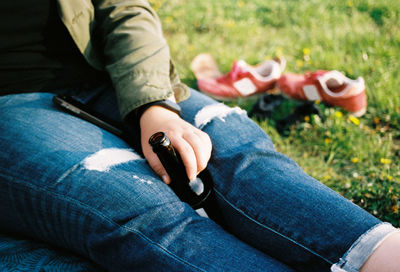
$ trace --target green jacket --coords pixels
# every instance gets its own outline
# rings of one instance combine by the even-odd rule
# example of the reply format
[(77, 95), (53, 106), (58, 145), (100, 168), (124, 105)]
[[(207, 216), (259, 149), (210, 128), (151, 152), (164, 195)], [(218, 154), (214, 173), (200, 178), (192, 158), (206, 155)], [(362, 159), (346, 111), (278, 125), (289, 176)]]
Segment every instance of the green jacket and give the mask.
[(178, 102), (189, 96), (188, 88), (180, 82), (170, 58), (168, 45), (162, 35), (160, 20), (147, 1), (143, 0), (57, 0), (60, 16), (77, 46), (90, 64), (97, 69), (107, 71), (111, 77), (118, 99), (121, 114), (124, 118), (129, 112), (142, 105), (154, 101), (164, 99), (174, 94)]

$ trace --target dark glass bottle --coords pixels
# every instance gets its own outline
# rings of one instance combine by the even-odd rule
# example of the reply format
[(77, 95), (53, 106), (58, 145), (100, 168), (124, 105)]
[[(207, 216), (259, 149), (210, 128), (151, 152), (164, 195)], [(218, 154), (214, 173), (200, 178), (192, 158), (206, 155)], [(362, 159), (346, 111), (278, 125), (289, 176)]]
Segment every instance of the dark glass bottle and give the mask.
[(174, 149), (168, 137), (162, 132), (157, 132), (150, 137), (149, 142), (153, 150), (157, 155), (171, 179), (170, 187), (181, 200), (187, 203), (201, 215), (203, 209), (208, 217), (212, 219), (224, 227), (224, 221), (217, 206), (211, 178), (207, 170), (202, 171), (199, 176), (195, 181), (189, 181), (184, 165), (178, 153)]

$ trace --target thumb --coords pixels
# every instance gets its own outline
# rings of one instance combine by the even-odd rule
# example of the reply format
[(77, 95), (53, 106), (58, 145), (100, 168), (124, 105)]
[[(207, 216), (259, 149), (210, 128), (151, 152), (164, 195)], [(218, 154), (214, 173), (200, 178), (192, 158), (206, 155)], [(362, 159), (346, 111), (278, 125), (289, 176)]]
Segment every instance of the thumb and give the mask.
[(162, 164), (159, 159), (155, 153), (151, 153), (146, 156), (145, 156), (148, 163), (155, 173), (159, 176), (160, 176), (164, 183), (168, 184), (170, 183), (170, 178)]

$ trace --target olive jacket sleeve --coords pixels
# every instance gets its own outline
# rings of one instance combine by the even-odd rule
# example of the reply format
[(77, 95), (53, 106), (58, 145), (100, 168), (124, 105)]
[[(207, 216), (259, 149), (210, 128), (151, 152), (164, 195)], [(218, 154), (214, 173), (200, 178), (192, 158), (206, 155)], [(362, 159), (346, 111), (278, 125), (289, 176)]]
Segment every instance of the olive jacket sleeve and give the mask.
[(189, 96), (188, 88), (180, 82), (171, 60), (168, 45), (162, 34), (160, 20), (147, 1), (141, 0), (58, 0), (60, 17), (69, 31), (77, 46), (90, 64), (98, 69), (104, 69), (109, 73), (115, 89), (121, 114), (123, 118), (133, 110), (142, 105), (154, 101), (164, 99), (174, 94), (178, 102)]

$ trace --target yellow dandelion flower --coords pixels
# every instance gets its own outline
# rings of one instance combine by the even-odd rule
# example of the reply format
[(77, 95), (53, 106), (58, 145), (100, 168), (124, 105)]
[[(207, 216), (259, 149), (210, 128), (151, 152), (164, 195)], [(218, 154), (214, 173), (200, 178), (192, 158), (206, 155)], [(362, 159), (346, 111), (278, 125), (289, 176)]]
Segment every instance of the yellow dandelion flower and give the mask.
[(264, 58), (265, 61), (271, 60), (273, 58), (269, 55), (266, 55)]
[(349, 120), (354, 124), (358, 126), (359, 124), (360, 126), (360, 121), (357, 117), (353, 116), (349, 116)]
[(331, 179), (331, 176), (328, 174), (324, 175), (323, 178), (325, 180), (327, 180)]
[(352, 1), (347, 1), (346, 4), (347, 7), (353, 7), (354, 6), (354, 2)]
[(391, 181), (393, 180), (393, 176), (389, 175), (388, 174), (387, 178), (390, 182)]
[(228, 28), (231, 28), (235, 26), (235, 22), (232, 20), (228, 20), (225, 22), (225, 26)]
[(338, 118), (342, 118), (343, 117), (343, 113), (340, 111), (336, 111), (334, 114), (335, 117)]
[(165, 1), (163, 0), (149, 0), (150, 5), (152, 6), (155, 11), (158, 11), (161, 7)]
[(243, 1), (238, 1), (237, 4), (238, 7), (241, 8), (245, 6), (245, 2)]
[(304, 66), (304, 62), (301, 60), (296, 60), (296, 66), (300, 68)]
[(159, 4), (154, 4), (152, 5), (154, 10), (157, 12), (161, 7), (161, 5)]
[(389, 164), (393, 161), (391, 159), (385, 158), (381, 158), (380, 161), (381, 164)]
[(351, 162), (356, 163), (360, 162), (359, 161), (359, 158), (355, 157), (353, 157), (352, 159), (351, 157)]
[(311, 53), (310, 49), (311, 48), (303, 48), (303, 55), (310, 55), (310, 51)]
[(277, 57), (282, 57), (283, 55), (283, 48), (281, 47), (277, 47), (275, 51), (277, 52), (275, 52)]
[(325, 138), (324, 140), (325, 144), (327, 144), (332, 143), (332, 139), (329, 138)]
[(167, 16), (166, 18), (165, 16), (164, 22), (165, 24), (169, 24), (173, 22), (174, 20), (175, 19), (171, 16)]

